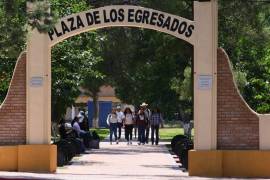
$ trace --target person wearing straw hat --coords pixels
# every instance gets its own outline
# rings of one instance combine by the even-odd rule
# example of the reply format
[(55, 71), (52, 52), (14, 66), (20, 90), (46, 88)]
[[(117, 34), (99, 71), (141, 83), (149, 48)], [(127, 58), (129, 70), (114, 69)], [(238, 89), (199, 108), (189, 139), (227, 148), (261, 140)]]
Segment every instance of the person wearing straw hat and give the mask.
[(140, 144), (144, 145), (145, 143), (145, 135), (146, 119), (145, 114), (143, 108), (142, 110), (142, 106), (141, 108), (138, 112), (138, 113), (137, 117), (136, 122), (138, 129), (138, 145), (142, 145)]
[(139, 106), (143, 109), (143, 110), (145, 114), (146, 121), (145, 134), (145, 143), (148, 144), (149, 139), (150, 123), (150, 119), (151, 113), (150, 109), (146, 108), (148, 107), (148, 104), (144, 102)]

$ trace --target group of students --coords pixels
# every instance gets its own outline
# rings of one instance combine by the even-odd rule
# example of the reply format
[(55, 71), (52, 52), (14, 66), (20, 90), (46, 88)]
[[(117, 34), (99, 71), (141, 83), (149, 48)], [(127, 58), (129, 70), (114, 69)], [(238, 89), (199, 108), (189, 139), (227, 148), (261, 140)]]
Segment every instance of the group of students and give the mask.
[(153, 108), (152, 111), (148, 108), (148, 104), (142, 103), (138, 111), (133, 113), (129, 107), (125, 108), (124, 112), (121, 111), (121, 107), (117, 105), (117, 108), (113, 108), (111, 113), (107, 116), (107, 123), (110, 128), (110, 145), (113, 141), (113, 134), (115, 138), (116, 144), (118, 144), (121, 137), (121, 131), (123, 127), (125, 130), (125, 138), (128, 145), (132, 144), (133, 128), (135, 133), (135, 139), (138, 131), (138, 145), (148, 144), (150, 128), (151, 130), (151, 139), (152, 145), (158, 145), (159, 141), (159, 128), (163, 126), (163, 118), (161, 113), (158, 107)]

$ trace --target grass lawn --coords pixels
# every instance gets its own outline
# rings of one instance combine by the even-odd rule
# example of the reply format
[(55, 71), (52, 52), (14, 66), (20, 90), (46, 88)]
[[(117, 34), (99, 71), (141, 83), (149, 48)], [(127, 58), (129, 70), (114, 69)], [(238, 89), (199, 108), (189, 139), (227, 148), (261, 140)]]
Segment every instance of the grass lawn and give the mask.
[[(184, 134), (184, 132), (183, 128), (172, 128), (164, 127), (166, 128), (161, 128), (160, 131), (160, 136), (161, 140), (166, 141), (170, 141), (175, 135)], [(93, 131), (95, 130), (97, 132), (101, 139), (102, 140), (108, 136), (109, 134), (109, 129), (105, 128), (100, 128), (96, 129), (92, 128), (89, 130)], [(194, 135), (194, 130), (192, 130), (192, 135)]]
[(101, 140), (105, 139), (109, 134), (109, 129), (105, 128), (100, 128), (96, 129), (92, 128), (89, 130), (94, 131), (96, 131), (99, 136), (100, 136)]
[[(175, 135), (184, 134), (184, 129), (182, 128), (172, 128), (164, 127), (166, 128), (161, 128), (160, 131), (160, 139), (164, 141), (170, 141)], [(192, 136), (194, 136), (194, 129), (192, 129)]]
[(183, 128), (161, 128), (160, 131), (160, 138), (161, 140), (170, 141), (175, 135), (184, 134), (184, 132)]

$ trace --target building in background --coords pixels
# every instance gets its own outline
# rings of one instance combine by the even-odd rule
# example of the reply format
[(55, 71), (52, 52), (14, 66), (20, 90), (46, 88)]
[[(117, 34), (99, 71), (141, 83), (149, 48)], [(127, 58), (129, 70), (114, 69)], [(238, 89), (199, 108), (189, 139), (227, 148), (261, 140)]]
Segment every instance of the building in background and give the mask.
[[(99, 113), (98, 118), (99, 116), (99, 127), (107, 127), (107, 126), (106, 122), (107, 116), (111, 111), (112, 108), (117, 106), (119, 104), (122, 108), (123, 111), (127, 106), (130, 107), (133, 111), (135, 106), (123, 104), (120, 99), (118, 99), (115, 95), (115, 89), (109, 85), (105, 85), (100, 87), (100, 92), (98, 93)], [(92, 127), (93, 115), (93, 110), (94, 106), (92, 97), (88, 96), (83, 93), (76, 99), (75, 104), (73, 107), (68, 108), (65, 117), (66, 121), (70, 121), (78, 114), (80, 110), (84, 110), (88, 116), (89, 124), (90, 127)]]

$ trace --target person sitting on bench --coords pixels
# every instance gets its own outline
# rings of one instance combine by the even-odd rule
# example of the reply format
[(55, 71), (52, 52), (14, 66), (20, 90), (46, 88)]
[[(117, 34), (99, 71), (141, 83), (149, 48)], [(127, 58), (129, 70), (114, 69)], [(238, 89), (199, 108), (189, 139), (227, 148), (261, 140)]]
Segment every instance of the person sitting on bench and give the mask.
[(80, 144), (80, 152), (83, 153), (85, 152), (85, 146), (81, 139), (76, 138), (77, 136), (78, 138), (77, 133), (74, 129), (68, 130), (66, 128), (66, 123), (65, 119), (62, 118), (59, 123), (58, 128), (59, 126), (59, 130), (60, 138), (63, 139), (72, 139), (78, 143)]
[(81, 130), (81, 129), (78, 122), (79, 121), (78, 117), (75, 117), (74, 121), (73, 128), (76, 132), (79, 138), (82, 138), (85, 146), (87, 148), (91, 147), (90, 146), (89, 141), (90, 141), (92, 137), (90, 133), (91, 132), (87, 132), (83, 130)]
[(58, 126), (59, 128), (59, 132), (61, 139), (66, 139), (67, 137), (67, 132), (65, 126), (65, 122), (66, 124), (65, 119), (61, 119)]

